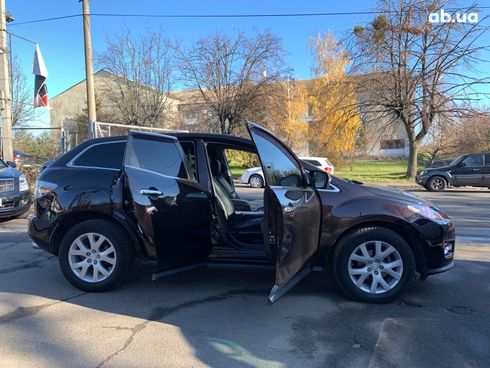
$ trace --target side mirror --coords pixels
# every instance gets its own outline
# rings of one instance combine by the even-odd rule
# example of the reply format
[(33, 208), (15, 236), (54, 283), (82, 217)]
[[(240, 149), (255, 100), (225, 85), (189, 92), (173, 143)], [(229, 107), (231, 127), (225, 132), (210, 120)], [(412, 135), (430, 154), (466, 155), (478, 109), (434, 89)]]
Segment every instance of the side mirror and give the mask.
[(9, 165), (7, 166), (13, 167), (11, 168), (16, 168), (17, 166), (15, 162), (11, 161), (10, 161), (5, 162)]
[(328, 187), (330, 183), (331, 178), (329, 174), (323, 171), (315, 170), (310, 170), (309, 173), (309, 185), (314, 188), (319, 189), (324, 189)]

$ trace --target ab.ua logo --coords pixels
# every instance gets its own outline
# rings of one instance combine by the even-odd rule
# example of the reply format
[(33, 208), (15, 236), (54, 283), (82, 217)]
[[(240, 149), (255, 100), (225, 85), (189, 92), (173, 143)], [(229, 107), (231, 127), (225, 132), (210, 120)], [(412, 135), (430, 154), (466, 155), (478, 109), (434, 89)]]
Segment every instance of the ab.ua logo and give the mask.
[(434, 23), (478, 23), (478, 12), (463, 13), (457, 12), (455, 14), (451, 14), (444, 11), (444, 9), (441, 9), (440, 12), (430, 13), (429, 16), (429, 22)]

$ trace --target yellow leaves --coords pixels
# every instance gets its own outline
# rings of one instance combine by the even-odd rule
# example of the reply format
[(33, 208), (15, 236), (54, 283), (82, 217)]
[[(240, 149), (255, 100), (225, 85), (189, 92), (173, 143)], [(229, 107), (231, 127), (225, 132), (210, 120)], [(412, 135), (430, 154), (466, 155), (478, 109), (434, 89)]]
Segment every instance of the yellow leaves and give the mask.
[(346, 69), (349, 64), (348, 54), (330, 32), (324, 35), (318, 34), (310, 44), (315, 62), (315, 77), (312, 82), (309, 101), (313, 112), (314, 119), (310, 126), (309, 132), (310, 142), (310, 153), (327, 156), (334, 159), (339, 158), (346, 154), (354, 153), (357, 138), (361, 125), (360, 115), (356, 107), (357, 100), (354, 87), (346, 73)]
[(283, 126), (283, 134), (286, 140), (286, 142), (290, 147), (294, 149), (304, 142), (308, 133), (308, 125), (306, 118), (308, 111), (308, 100), (307, 91), (304, 83), (300, 82), (292, 83), (287, 81), (287, 97), (285, 101), (286, 106), (284, 106), (287, 116), (285, 123)]

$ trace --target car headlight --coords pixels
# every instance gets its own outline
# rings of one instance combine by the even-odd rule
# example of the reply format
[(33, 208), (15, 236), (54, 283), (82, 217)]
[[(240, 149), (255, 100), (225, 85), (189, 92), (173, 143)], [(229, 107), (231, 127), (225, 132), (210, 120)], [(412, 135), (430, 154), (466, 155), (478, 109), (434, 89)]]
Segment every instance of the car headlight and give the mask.
[(424, 170), (420, 172), (419, 175), (422, 176), (426, 174), (428, 172)]
[(436, 220), (450, 220), (449, 216), (439, 209), (433, 207), (420, 205), (408, 205), (407, 208), (411, 211), (420, 215), (426, 218)]
[(19, 176), (19, 191), (23, 192), (24, 191), (28, 191), (29, 189), (29, 185), (25, 175), (24, 176), (23, 174)]

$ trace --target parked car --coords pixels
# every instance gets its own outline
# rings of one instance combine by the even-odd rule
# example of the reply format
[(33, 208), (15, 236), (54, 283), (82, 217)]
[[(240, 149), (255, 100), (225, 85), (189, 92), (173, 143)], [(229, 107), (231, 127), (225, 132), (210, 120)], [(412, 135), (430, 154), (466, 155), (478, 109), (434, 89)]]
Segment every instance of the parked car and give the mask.
[(33, 167), (36, 163), (34, 156), (30, 154), (20, 150), (15, 149), (13, 150), (14, 162), (16, 163), (17, 167), (27, 167), (25, 168)]
[[(164, 135), (131, 131), (127, 137), (111, 137), (88, 140), (54, 161), (42, 172), (36, 184), (35, 214), (29, 221), (29, 236), (42, 248), (58, 256), (61, 270), (70, 283), (85, 291), (103, 291), (112, 288), (129, 272), (134, 256), (155, 267), (154, 279), (203, 266), (209, 267), (275, 270), (275, 283), (268, 298), (273, 303), (310, 272), (333, 268), (339, 286), (351, 297), (365, 302), (388, 302), (402, 295), (410, 285), (417, 271), (423, 280), (429, 275), (449, 270), (453, 265), (455, 238), (454, 225), (445, 213), (435, 205), (414, 195), (369, 187), (336, 178), (297, 157), (287, 146), (262, 127), (249, 122), (248, 127), (252, 140), (227, 135), (196, 133), (177, 133)], [(229, 169), (226, 150), (239, 150), (258, 155), (266, 175), (262, 210), (254, 210), (236, 193)]]
[(21, 172), (16, 169), (16, 164), (11, 161), (6, 162), (0, 159), (0, 219), (11, 218), (25, 218), (29, 212), (31, 200), (29, 185), (25, 176)]
[[(262, 188), (265, 183), (264, 175), (261, 167), (251, 167), (253, 168), (246, 169), (240, 178), (240, 182), (244, 184), (248, 184), (255, 188)], [(301, 160), (329, 173), (334, 174), (334, 166), (326, 158), (318, 157), (300, 157), (300, 161)]]
[(333, 175), (334, 173), (334, 167), (332, 163), (326, 158), (320, 157), (300, 157), (300, 159), (313, 165)]
[(422, 170), (416, 177), (416, 183), (431, 191), (441, 191), (449, 186), (460, 187), (464, 186), (487, 187), (490, 189), (490, 153), (473, 153), (463, 155), (454, 160), (447, 166), (436, 168), (430, 168)]

